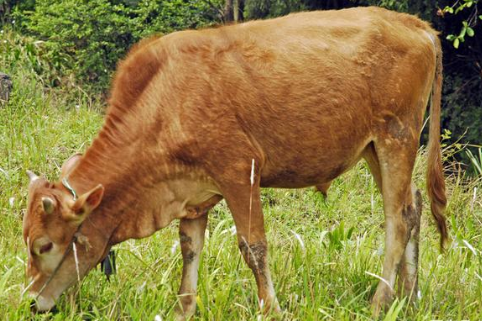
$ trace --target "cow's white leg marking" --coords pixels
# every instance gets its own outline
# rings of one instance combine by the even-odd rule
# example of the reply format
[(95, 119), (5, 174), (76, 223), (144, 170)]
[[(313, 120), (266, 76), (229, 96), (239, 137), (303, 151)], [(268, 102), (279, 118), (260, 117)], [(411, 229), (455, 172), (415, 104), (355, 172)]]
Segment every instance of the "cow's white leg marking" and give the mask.
[(179, 229), (181, 249), (183, 260), (183, 266), (182, 279), (179, 294), (179, 300), (181, 304), (180, 308), (176, 312), (176, 320), (187, 320), (195, 313), (196, 305), (196, 299), (198, 275), (198, 271), (200, 256), (204, 241), (205, 230), (207, 223), (207, 214), (195, 219), (181, 219)]

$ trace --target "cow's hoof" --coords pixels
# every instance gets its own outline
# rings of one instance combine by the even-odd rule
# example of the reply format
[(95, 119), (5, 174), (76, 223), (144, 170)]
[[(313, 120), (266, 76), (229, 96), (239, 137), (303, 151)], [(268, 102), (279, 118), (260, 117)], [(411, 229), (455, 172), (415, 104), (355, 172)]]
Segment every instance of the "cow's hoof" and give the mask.
[(184, 321), (189, 320), (189, 317), (186, 317), (183, 312), (179, 309), (176, 309), (174, 313), (174, 320), (177, 321)]
[(177, 310), (174, 315), (174, 320), (177, 321), (184, 321), (188, 320), (184, 315), (183, 313), (179, 313)]
[(278, 315), (282, 313), (282, 309), (281, 309), (278, 301), (277, 298), (274, 298), (270, 304), (267, 304), (262, 301), (260, 304), (260, 308), (263, 313), (263, 314), (267, 315), (268, 314)]
[(196, 307), (195, 304), (193, 308), (188, 308), (183, 310), (183, 308), (179, 307), (176, 308), (174, 312), (174, 320), (179, 321), (186, 321), (194, 319), (192, 318), (195, 312)]
[(386, 287), (382, 287), (377, 290), (373, 298), (372, 297), (371, 305), (372, 315), (374, 319), (377, 319), (382, 311), (385, 311), (390, 305), (393, 301), (394, 294), (392, 290), (391, 290)]

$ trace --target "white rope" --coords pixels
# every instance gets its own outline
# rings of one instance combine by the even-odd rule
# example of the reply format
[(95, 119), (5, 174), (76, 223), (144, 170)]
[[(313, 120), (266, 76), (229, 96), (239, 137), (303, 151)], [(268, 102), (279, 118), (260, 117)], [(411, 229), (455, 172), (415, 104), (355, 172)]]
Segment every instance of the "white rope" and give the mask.
[[(249, 248), (250, 237), (251, 231), (251, 219), (252, 213), (253, 193), (254, 177), (255, 165), (255, 161), (256, 160), (252, 159), (252, 163), (250, 179), (251, 186), (250, 189), (250, 196), (249, 211), (248, 230), (248, 241), (247, 243)], [(248, 258), (248, 264), (249, 262), (249, 256)]]
[(77, 250), (75, 242), (73, 244), (72, 242), (74, 257), (76, 269), (78, 280), (79, 284), (81, 282), (80, 278), (79, 263), (77, 254)]
[(365, 271), (366, 274), (376, 278), (383, 282), (389, 287), (391, 291), (394, 291), (392, 286), (391, 286), (387, 280), (382, 277), (368, 271)]
[(25, 294), (30, 288), (34, 283), (34, 282), (38, 280), (38, 277), (37, 277), (33, 279), (32, 280), (23, 290), (21, 294), (21, 296), (22, 298)]

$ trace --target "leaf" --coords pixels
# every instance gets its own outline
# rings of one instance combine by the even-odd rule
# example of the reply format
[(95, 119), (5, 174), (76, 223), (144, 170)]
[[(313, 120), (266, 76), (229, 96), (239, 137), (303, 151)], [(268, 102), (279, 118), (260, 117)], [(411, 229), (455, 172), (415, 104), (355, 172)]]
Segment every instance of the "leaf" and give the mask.
[(447, 36), (446, 39), (450, 41), (454, 41), (456, 37), (454, 36), (456, 35), (451, 34)]
[(456, 38), (453, 43), (454, 48), (456, 48), (456, 50), (459, 46), (459, 42), (460, 44), (459, 38)]
[(451, 13), (451, 15), (454, 11), (452, 7), (446, 6), (443, 10), (444, 12)]
[(460, 38), (462, 40), (465, 36), (467, 28), (465, 27), (464, 26), (460, 32), (459, 36), (457, 37)]
[(352, 233), (353, 235), (354, 227), (351, 227), (348, 231), (346, 238), (346, 240), (347, 240), (351, 239)]
[(482, 148), (479, 148), (479, 161), (477, 158), (470, 150), (466, 150), (466, 154), (472, 163), (476, 171), (480, 175), (482, 175)]
[(386, 314), (384, 319), (382, 320), (385, 321), (396, 321), (398, 318), (398, 316), (405, 305), (406, 298), (405, 298), (400, 301), (397, 299), (393, 302), (390, 308)]
[(468, 27), (467, 30), (467, 35), (471, 37), (475, 36), (474, 35), (474, 30), (470, 27)]

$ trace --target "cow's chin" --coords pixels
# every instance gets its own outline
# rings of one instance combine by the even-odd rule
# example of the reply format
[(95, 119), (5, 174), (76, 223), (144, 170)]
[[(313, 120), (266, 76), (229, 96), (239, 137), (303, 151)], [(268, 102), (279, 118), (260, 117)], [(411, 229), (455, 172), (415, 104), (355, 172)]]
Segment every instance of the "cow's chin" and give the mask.
[(37, 292), (32, 292), (28, 295), (34, 300), (32, 306), (32, 307), (35, 312), (46, 312), (53, 309), (55, 306), (55, 301), (53, 297), (42, 295), (38, 296)]

